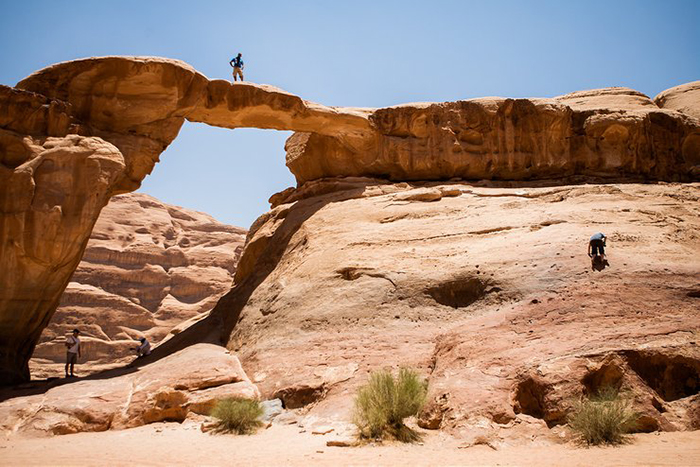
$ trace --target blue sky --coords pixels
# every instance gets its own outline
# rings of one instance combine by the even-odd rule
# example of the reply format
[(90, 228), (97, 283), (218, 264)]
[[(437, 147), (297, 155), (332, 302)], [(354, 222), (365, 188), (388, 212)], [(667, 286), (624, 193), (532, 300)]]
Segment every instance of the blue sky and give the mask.
[[(513, 1), (507, 0), (475, 1), (262, 1), (14, 1), (0, 0), (0, 83), (12, 85), (35, 70), (60, 61), (91, 56), (116, 55), (152, 55), (183, 59), (211, 78), (230, 78), (229, 58), (240, 50), (246, 63), (246, 78), (255, 82), (272, 84), (308, 99), (330, 105), (378, 107), (413, 101), (445, 101), (484, 96), (533, 97), (558, 95), (577, 90), (609, 86), (628, 86), (652, 96), (670, 87), (700, 78), (700, 0), (620, 1)], [(246, 227), (268, 208), (267, 198), (295, 182), (284, 165), (284, 141), (290, 133), (267, 130), (228, 130), (187, 123), (140, 190), (167, 202), (207, 212), (222, 221)]]

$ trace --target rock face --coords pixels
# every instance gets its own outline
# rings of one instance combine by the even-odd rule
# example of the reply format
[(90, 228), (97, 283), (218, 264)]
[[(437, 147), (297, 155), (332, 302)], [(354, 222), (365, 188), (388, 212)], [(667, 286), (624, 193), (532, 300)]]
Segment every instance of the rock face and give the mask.
[(67, 105), (31, 93), (1, 87), (0, 92), (1, 126), (0, 131), (0, 271), (0, 354), (0, 381), (7, 382), (29, 378), (26, 364), (43, 329), (47, 324), (71, 275), (77, 266), (94, 224), (101, 210), (107, 203), (126, 168), (124, 157), (115, 146), (99, 138), (68, 134), (70, 117), (66, 112)]
[(210, 80), (182, 61), (148, 57), (105, 57), (60, 63), (39, 71), (19, 82), (17, 88), (35, 92), (67, 104), (79, 132), (97, 136), (113, 143), (124, 155), (127, 162), (126, 177), (121, 181), (120, 190), (129, 191), (136, 189), (153, 168), (160, 154), (176, 136), (185, 119), (226, 128), (248, 127), (317, 132), (332, 135), (346, 135), (350, 139), (369, 132), (369, 123), (364, 112), (351, 109), (337, 109), (307, 102), (298, 97), (271, 86), (242, 83), (232, 84), (223, 80)]
[(82, 330), (83, 360), (80, 365), (80, 373), (120, 363), (133, 357), (134, 338), (145, 335), (153, 345), (166, 338), (171, 331), (183, 322), (194, 319), (211, 310), (221, 296), (230, 289), (234, 273), (245, 239), (246, 230), (220, 223), (206, 214), (166, 204), (144, 194), (137, 193), (114, 196), (103, 210), (94, 228), (82, 261), (75, 272), (48, 327), (44, 330), (30, 365), (34, 377), (60, 376), (65, 358), (64, 336), (77, 326)]
[(654, 101), (660, 108), (677, 111), (694, 117), (700, 120), (700, 81), (696, 81), (671, 88), (664, 91), (655, 97)]
[(700, 174), (700, 121), (695, 117), (698, 104), (687, 91), (678, 107), (671, 98), (659, 100), (664, 109), (634, 90), (615, 88), (581, 92), (552, 99), (481, 99), (439, 104), (413, 104), (383, 109), (332, 108), (308, 102), (270, 86), (211, 81), (183, 62), (159, 58), (107, 57), (57, 64), (37, 72), (18, 83), (17, 88), (0, 87), (0, 176), (1, 236), (0, 266), (4, 272), (0, 289), (0, 381), (5, 383), (28, 379), (27, 362), (43, 328), (47, 325), (86, 245), (93, 225), (110, 196), (135, 190), (176, 135), (185, 119), (229, 128), (256, 127), (298, 131), (287, 143), (287, 164), (301, 184), (325, 177), (370, 176), (396, 181), (456, 178), (514, 180), (588, 176), (611, 179), (624, 178), (695, 181)]
[[(317, 134), (295, 134), (287, 143), (287, 164), (300, 183), (324, 177), (347, 176), (368, 176), (402, 180), (445, 180), (450, 178), (503, 180), (556, 179), (580, 175), (608, 178), (621, 177), (636, 177), (644, 179), (687, 180), (698, 176), (700, 160), (700, 133), (698, 120), (679, 113), (662, 110), (645, 95), (627, 88), (608, 88), (574, 93), (550, 99), (517, 99), (487, 98), (445, 103), (411, 104), (375, 110), (369, 116), (374, 132), (360, 151), (348, 147), (336, 137)], [(693, 106), (700, 107), (700, 100), (687, 93), (684, 107), (672, 109), (687, 111)]]
[[(314, 181), (276, 198), (277, 206), (253, 225), (236, 277), (236, 285), (211, 314), (227, 321), (223, 332), (232, 331), (229, 343), (265, 397), (281, 397), (309, 407), (313, 415), (350, 419), (352, 396), (374, 368), (416, 366), (431, 382), (431, 403), (421, 421), (424, 426), (445, 428), (457, 434), (479, 426), (501, 436), (527, 429), (535, 436), (550, 437), (565, 420), (574, 400), (608, 385), (622, 389), (642, 416), (638, 430), (698, 429), (697, 406), (700, 388), (700, 352), (696, 342), (700, 333), (700, 235), (700, 184), (630, 184), (538, 186), (534, 184), (391, 183), (369, 179)], [(589, 237), (599, 230), (608, 235), (608, 268), (593, 271), (586, 250)]]
[(139, 370), (119, 370), (95, 379), (90, 379), (52, 387), (43, 394), (13, 399), (0, 403), (0, 428), (6, 432), (41, 436), (134, 427), (159, 421), (182, 421), (191, 413), (208, 415), (217, 399), (229, 397), (259, 398), (259, 391), (243, 371), (237, 358), (221, 347), (208, 344), (199, 344), (177, 353)]

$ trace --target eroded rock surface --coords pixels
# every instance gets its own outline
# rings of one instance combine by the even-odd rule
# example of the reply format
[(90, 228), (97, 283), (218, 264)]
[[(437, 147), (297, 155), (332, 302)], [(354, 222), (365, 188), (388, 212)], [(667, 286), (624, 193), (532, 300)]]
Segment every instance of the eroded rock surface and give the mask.
[(43, 329), (47, 325), (72, 274), (79, 262), (93, 226), (101, 210), (107, 203), (126, 168), (124, 157), (114, 145), (99, 138), (68, 133), (70, 118), (66, 112), (66, 105), (29, 92), (0, 88), (0, 103), (2, 127), (0, 131), (0, 285), (0, 381), (7, 382), (28, 379), (29, 373), (26, 363)]
[[(27, 362), (78, 262), (100, 211), (111, 196), (136, 189), (177, 134), (185, 119), (229, 128), (254, 127), (297, 131), (287, 142), (287, 164), (301, 185), (325, 177), (369, 176), (396, 181), (458, 178), (507, 180), (556, 179), (579, 176), (676, 181), (697, 180), (700, 175), (700, 125), (692, 83), (660, 100), (658, 105), (639, 92), (619, 87), (585, 91), (550, 99), (516, 99), (490, 98), (435, 104), (410, 104), (382, 109), (335, 108), (315, 104), (270, 86), (207, 79), (187, 64), (174, 60), (144, 57), (103, 57), (60, 63), (39, 71), (18, 83), (16, 88), (0, 87), (0, 204), (2, 208), (0, 265), (4, 273), (0, 290), (0, 381), (7, 383), (28, 379)], [(424, 192), (417, 197), (435, 196)]]
[(219, 346), (207, 344), (197, 344), (142, 368), (116, 370), (96, 378), (70, 382), (53, 387), (42, 394), (10, 399), (0, 403), (0, 428), (8, 434), (22, 434), (38, 436), (129, 428), (160, 421), (183, 421), (189, 413), (208, 415), (217, 399), (230, 397), (259, 398), (259, 391), (242, 370), (238, 358)]
[(64, 336), (76, 327), (81, 328), (83, 345), (79, 375), (136, 358), (132, 349), (138, 336), (146, 336), (152, 344), (158, 344), (182, 323), (200, 317), (213, 308), (219, 297), (229, 290), (246, 234), (246, 230), (224, 224), (205, 214), (165, 203), (145, 194), (135, 193), (115, 196), (103, 210), (94, 228), (81, 262), (74, 274), (49, 325), (44, 331), (30, 363), (32, 374), (37, 378), (62, 375), (65, 358)]
[(77, 126), (80, 132), (98, 136), (111, 142), (121, 150), (127, 162), (127, 172), (120, 189), (130, 191), (138, 187), (145, 176), (151, 172), (161, 153), (176, 136), (185, 119), (226, 128), (250, 127), (272, 129), (316, 132), (335, 135), (347, 143), (369, 131), (369, 123), (363, 110), (333, 108), (311, 103), (272, 86), (243, 83), (232, 84), (224, 80), (210, 80), (182, 61), (153, 57), (102, 57), (59, 63), (34, 73), (17, 84), (18, 88), (32, 91), (68, 104), (69, 111), (74, 120), (83, 124)]
[[(277, 206), (253, 225), (236, 276), (236, 286), (214, 309), (233, 331), (228, 346), (240, 353), (241, 362), (266, 397), (287, 397), (319, 416), (350, 420), (353, 393), (373, 369), (406, 365), (416, 367), (431, 381), (431, 402), (420, 423), (429, 428), (443, 428), (461, 436), (479, 427), (496, 437), (555, 439), (574, 401), (607, 385), (621, 388), (641, 415), (639, 431), (693, 429), (698, 423), (696, 406), (700, 384), (700, 354), (696, 343), (700, 332), (700, 264), (696, 259), (700, 254), (700, 184), (625, 184), (557, 186), (442, 183), (391, 184), (375, 179), (312, 181), (300, 189), (275, 198)], [(599, 230), (607, 234), (609, 267), (593, 271), (586, 252), (589, 236)]]
[[(324, 177), (349, 176), (367, 176), (403, 180), (446, 180), (454, 177), (466, 179), (521, 180), (571, 177), (581, 175), (609, 178), (629, 177), (645, 179), (680, 180), (697, 179), (700, 160), (700, 126), (696, 112), (700, 105), (696, 94), (684, 93), (683, 104), (671, 108), (687, 114), (660, 109), (648, 96), (627, 88), (608, 88), (578, 92), (550, 99), (524, 99), (482, 98), (456, 102), (409, 104), (374, 110), (369, 116), (374, 133), (359, 152), (331, 135), (297, 133), (287, 141), (287, 165), (300, 183)], [(669, 104), (678, 102), (675, 92), (664, 101)]]
[(700, 120), (700, 81), (695, 81), (670, 88), (662, 92), (655, 97), (654, 101), (660, 108), (679, 111), (680, 112), (694, 117)]

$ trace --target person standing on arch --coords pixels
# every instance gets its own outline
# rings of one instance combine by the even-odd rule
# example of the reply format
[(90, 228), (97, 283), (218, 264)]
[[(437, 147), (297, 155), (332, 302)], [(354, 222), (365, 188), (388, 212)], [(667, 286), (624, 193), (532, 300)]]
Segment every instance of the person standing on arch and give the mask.
[(243, 73), (242, 71), (244, 67), (244, 63), (242, 59), (242, 54), (238, 52), (238, 55), (232, 59), (231, 58), (230, 64), (233, 68), (233, 78), (234, 82), (237, 81), (237, 76), (240, 77), (240, 82), (244, 81)]

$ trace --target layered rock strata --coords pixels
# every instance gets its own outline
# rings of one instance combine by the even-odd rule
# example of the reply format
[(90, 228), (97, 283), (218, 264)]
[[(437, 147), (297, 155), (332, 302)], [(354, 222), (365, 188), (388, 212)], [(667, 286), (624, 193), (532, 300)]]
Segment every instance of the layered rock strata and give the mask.
[(146, 336), (155, 346), (186, 321), (196, 319), (211, 310), (221, 296), (230, 289), (245, 237), (245, 230), (218, 222), (206, 214), (167, 204), (145, 194), (136, 193), (114, 196), (103, 210), (93, 230), (82, 260), (75, 272), (48, 327), (44, 331), (30, 363), (34, 377), (60, 376), (65, 358), (64, 336), (77, 326), (82, 332), (83, 350), (79, 370), (80, 375), (110, 365), (117, 365), (133, 357), (134, 338)]
[(583, 92), (552, 99), (484, 99), (441, 104), (414, 104), (384, 109), (326, 108), (269, 86), (211, 81), (183, 62), (159, 58), (110, 57), (61, 63), (35, 73), (14, 87), (0, 89), (1, 178), (0, 191), (2, 246), (0, 266), (5, 273), (0, 284), (0, 382), (28, 379), (27, 362), (42, 329), (46, 326), (83, 252), (93, 225), (110, 196), (137, 189), (186, 119), (229, 128), (248, 126), (298, 131), (287, 143), (287, 164), (300, 183), (331, 176), (369, 176), (395, 180), (443, 179), (453, 177), (509, 180), (587, 176), (607, 178), (632, 177), (659, 180), (692, 180), (698, 178), (700, 123), (689, 108), (695, 109), (693, 83), (673, 92), (673, 98), (660, 99), (663, 109), (637, 91), (615, 88)]

